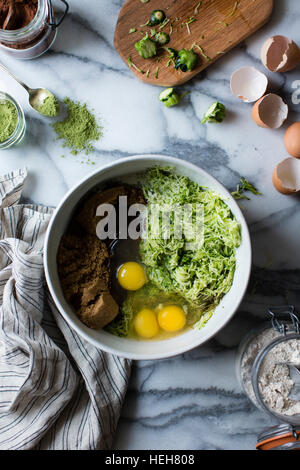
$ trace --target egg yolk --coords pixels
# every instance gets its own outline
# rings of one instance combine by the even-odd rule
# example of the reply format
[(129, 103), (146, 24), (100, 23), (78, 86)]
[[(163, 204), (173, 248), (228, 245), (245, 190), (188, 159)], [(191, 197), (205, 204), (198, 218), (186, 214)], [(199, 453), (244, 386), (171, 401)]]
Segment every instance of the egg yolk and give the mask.
[(139, 289), (144, 286), (147, 281), (146, 274), (144, 269), (139, 263), (133, 262), (126, 262), (119, 268), (118, 273), (118, 281), (121, 286), (126, 290), (135, 291)]
[(159, 326), (157, 322), (157, 318), (155, 313), (151, 310), (145, 308), (139, 312), (136, 316), (134, 320), (134, 325), (135, 329), (139, 336), (148, 339), (152, 338), (158, 334), (159, 330)]
[(186, 322), (186, 316), (184, 310), (178, 306), (174, 305), (169, 305), (164, 307), (159, 311), (158, 316), (158, 322), (160, 327), (164, 330), (170, 332), (175, 332), (181, 330), (185, 326)]

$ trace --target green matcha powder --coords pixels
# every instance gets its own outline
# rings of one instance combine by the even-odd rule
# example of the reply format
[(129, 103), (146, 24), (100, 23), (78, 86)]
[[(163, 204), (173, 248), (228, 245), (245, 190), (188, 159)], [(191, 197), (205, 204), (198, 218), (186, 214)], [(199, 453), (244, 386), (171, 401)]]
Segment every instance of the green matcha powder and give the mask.
[(87, 155), (94, 150), (93, 142), (98, 140), (102, 135), (102, 129), (97, 122), (95, 117), (87, 108), (86, 104), (80, 104), (79, 102), (75, 102), (68, 98), (65, 98), (64, 102), (68, 110), (68, 116), (64, 121), (60, 121), (53, 124), (52, 125), (57, 135), (57, 139), (64, 139), (63, 147), (67, 147), (70, 148), (73, 155), (77, 155), (79, 152), (83, 152)]
[(60, 106), (58, 101), (54, 95), (49, 95), (43, 102), (41, 106), (39, 108), (39, 112), (43, 115), (49, 117), (54, 117), (58, 115), (60, 110)]
[(7, 100), (3, 100), (5, 101), (0, 101), (0, 143), (6, 142), (14, 132), (17, 126), (18, 122), (18, 112), (14, 104)]

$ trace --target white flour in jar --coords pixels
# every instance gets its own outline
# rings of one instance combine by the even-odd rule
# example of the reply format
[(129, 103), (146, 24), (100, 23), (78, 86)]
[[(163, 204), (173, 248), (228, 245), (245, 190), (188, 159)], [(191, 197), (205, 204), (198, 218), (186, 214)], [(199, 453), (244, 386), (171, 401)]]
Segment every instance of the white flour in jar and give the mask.
[(300, 414), (300, 400), (296, 401), (288, 398), (294, 386), (294, 382), (290, 377), (290, 372), (288, 366), (279, 363), (288, 363), (300, 368), (300, 340), (293, 339), (278, 344), (268, 353), (262, 363), (259, 373), (258, 383), (262, 398), (268, 407), (277, 413), (290, 416)]
[[(290, 363), (300, 368), (300, 340), (295, 339), (280, 343), (273, 348), (265, 357), (260, 368), (258, 381), (261, 397), (269, 408), (277, 413), (289, 416), (293, 416), (300, 413), (300, 401), (291, 400), (289, 396), (293, 388), (294, 384), (289, 374), (289, 367), (277, 363)], [(259, 352), (266, 346), (276, 339), (280, 334), (272, 329), (265, 330), (248, 344), (241, 361), (241, 376), (245, 390), (253, 401), (258, 405), (253, 388), (251, 378), (253, 364)]]

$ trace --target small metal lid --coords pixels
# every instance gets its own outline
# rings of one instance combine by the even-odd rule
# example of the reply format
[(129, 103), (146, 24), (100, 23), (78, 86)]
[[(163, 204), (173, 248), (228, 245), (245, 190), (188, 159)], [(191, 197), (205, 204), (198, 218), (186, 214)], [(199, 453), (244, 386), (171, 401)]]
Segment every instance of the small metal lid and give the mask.
[(300, 425), (296, 427), (288, 424), (282, 424), (269, 428), (265, 430), (258, 436), (256, 448), (259, 450), (300, 450)]

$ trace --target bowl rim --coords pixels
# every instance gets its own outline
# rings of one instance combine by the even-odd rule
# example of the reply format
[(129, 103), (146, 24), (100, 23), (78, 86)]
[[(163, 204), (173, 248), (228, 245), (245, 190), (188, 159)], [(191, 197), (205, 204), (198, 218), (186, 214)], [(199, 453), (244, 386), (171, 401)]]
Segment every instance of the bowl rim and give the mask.
[[(248, 226), (244, 216), (236, 201), (226, 187), (208, 172), (199, 166), (186, 160), (180, 158), (158, 154), (140, 154), (118, 159), (97, 169), (84, 177), (77, 183), (70, 188), (61, 200), (55, 210), (50, 220), (47, 230), (44, 242), (44, 266), (45, 276), (48, 288), (57, 309), (60, 314), (72, 329), (80, 336), (98, 349), (117, 356), (133, 360), (153, 360), (164, 359), (177, 356), (195, 348), (201, 346), (214, 337), (231, 321), (239, 307), (245, 295), (248, 286), (252, 268), (252, 251), (251, 240)], [(48, 247), (53, 225), (58, 214), (70, 196), (89, 180), (93, 178), (97, 175), (107, 171), (121, 164), (128, 162), (132, 163), (139, 160), (150, 161), (157, 160), (158, 164), (180, 165), (195, 171), (205, 174), (218, 185), (221, 186), (228, 198), (235, 207), (235, 211), (239, 216), (239, 221), (243, 226), (243, 239), (247, 245), (249, 263), (245, 272), (245, 277), (244, 286), (240, 293), (240, 299), (235, 305), (230, 315), (214, 330), (213, 334), (209, 333), (206, 338), (202, 338), (199, 342), (194, 342), (180, 347), (176, 353), (168, 352), (149, 354), (133, 353), (120, 351), (114, 347), (101, 344), (90, 336), (77, 325), (64, 309), (58, 297), (52, 284), (50, 271), (48, 267), (48, 260), (49, 254)]]

